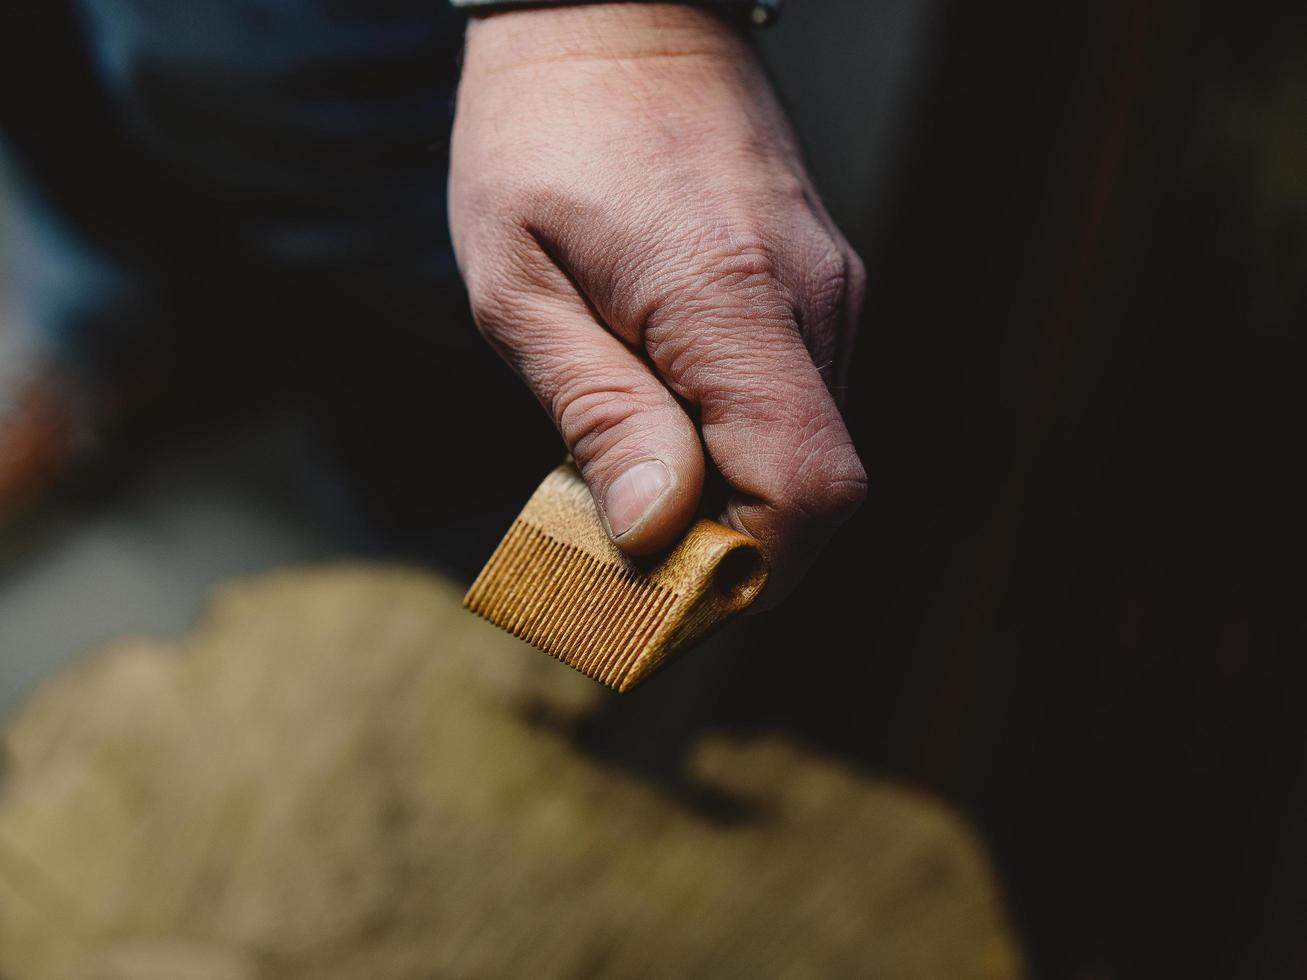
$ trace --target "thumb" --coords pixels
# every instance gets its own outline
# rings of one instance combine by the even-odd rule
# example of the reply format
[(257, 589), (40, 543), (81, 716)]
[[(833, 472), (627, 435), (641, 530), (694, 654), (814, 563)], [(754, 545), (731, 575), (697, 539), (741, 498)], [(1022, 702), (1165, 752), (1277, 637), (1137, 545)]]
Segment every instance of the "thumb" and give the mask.
[(515, 297), (499, 295), (492, 306), (473, 304), (478, 323), (490, 342), (526, 381), (553, 419), (592, 494), (610, 536), (627, 554), (644, 555), (672, 545), (696, 514), (704, 479), (704, 457), (696, 427), (671, 393), (638, 356), (600, 323), (579, 296), (550, 292)]

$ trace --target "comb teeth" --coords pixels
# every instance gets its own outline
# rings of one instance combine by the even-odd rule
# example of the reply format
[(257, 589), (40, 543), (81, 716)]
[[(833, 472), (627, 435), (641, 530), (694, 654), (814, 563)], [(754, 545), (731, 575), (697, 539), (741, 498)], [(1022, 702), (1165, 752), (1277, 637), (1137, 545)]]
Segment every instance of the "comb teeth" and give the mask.
[(678, 602), (678, 593), (633, 574), (628, 568), (614, 562), (600, 561), (582, 549), (558, 540), (532, 523), (517, 519), (464, 599), (468, 609), (605, 685), (621, 691), (639, 678), (638, 667)]

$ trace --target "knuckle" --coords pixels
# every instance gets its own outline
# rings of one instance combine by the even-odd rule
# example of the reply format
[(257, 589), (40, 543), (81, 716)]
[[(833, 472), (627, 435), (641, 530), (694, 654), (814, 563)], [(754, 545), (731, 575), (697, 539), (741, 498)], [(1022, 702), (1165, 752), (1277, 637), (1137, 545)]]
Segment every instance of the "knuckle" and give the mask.
[(741, 232), (726, 232), (706, 251), (701, 275), (706, 285), (729, 290), (744, 288), (766, 288), (775, 282), (775, 264), (769, 245), (763, 236), (751, 231)]
[(813, 265), (809, 273), (809, 301), (820, 319), (826, 319), (844, 307), (849, 297), (854, 274), (846, 253), (831, 241), (820, 257)]
[(478, 331), (487, 343), (514, 367), (519, 369), (530, 348), (531, 336), (520, 329), (518, 320), (506, 304), (496, 298), (486, 303), (472, 303), (472, 317)]
[(495, 291), (475, 288), (469, 280), (468, 285), (469, 300), (474, 322), (482, 335), (490, 340), (503, 340), (507, 325), (510, 321), (502, 305), (497, 299)]
[(665, 263), (660, 285), (662, 297), (657, 313), (676, 314), (688, 307), (697, 312), (722, 304), (731, 305), (778, 290), (777, 265), (769, 236), (744, 219), (731, 219), (715, 223), (705, 215), (693, 230), (681, 229), (674, 236), (681, 244), (674, 250), (680, 253), (676, 260)]
[(700, 388), (713, 376), (748, 374), (752, 367), (791, 345), (796, 334), (795, 304), (792, 295), (779, 278), (771, 249), (760, 234), (719, 231), (702, 235), (694, 259), (663, 284), (656, 302), (648, 310), (642, 329), (646, 351), (663, 373), (685, 387)]
[(550, 279), (547, 265), (533, 248), (523, 241), (511, 239), (499, 242), (494, 248), (486, 248), (464, 265), (463, 276), (471, 310), (480, 331), (490, 340), (509, 342), (525, 322), (548, 318), (548, 303), (559, 294), (557, 284)]
[(826, 239), (818, 258), (809, 266), (805, 279), (804, 300), (798, 320), (799, 329), (812, 358), (828, 382), (838, 354), (841, 318), (850, 298), (853, 273), (844, 251), (836, 242)]
[(866, 472), (852, 445), (846, 438), (832, 439), (827, 431), (810, 440), (815, 444), (800, 455), (797, 468), (786, 493), (790, 505), (809, 522), (821, 526), (838, 525), (850, 518), (861, 506), (867, 496), (868, 482)]
[(847, 250), (847, 283), (844, 301), (844, 310), (848, 316), (855, 318), (860, 316), (866, 298), (868, 276), (864, 262), (854, 251)]
[(832, 523), (843, 523), (859, 510), (866, 498), (868, 490), (868, 481), (865, 473), (858, 466), (858, 472), (831, 479), (823, 488), (817, 499), (817, 514)]
[(697, 254), (689, 269), (690, 277), (686, 291), (706, 302), (748, 303), (766, 299), (781, 291), (777, 261), (771, 235), (764, 233), (754, 221), (738, 218), (700, 233)]
[(478, 327), (487, 337), (494, 338), (500, 336), (512, 321), (508, 299), (515, 291), (511, 255), (504, 245), (485, 244), (473, 250), (461, 263), (461, 272), (471, 311)]
[(755, 404), (767, 402), (792, 386), (789, 379), (777, 376), (777, 365), (783, 363), (794, 342), (779, 330), (761, 330), (754, 327), (747, 332), (731, 330), (728, 324), (718, 331), (705, 317), (694, 323), (699, 329), (669, 330), (646, 337), (646, 347), (659, 372), (684, 394), (697, 400), (709, 392), (717, 399), (719, 411), (735, 394)]
[(847, 264), (848, 292), (850, 297), (859, 298), (865, 293), (867, 282), (867, 271), (864, 261), (857, 253), (850, 250), (847, 254)]

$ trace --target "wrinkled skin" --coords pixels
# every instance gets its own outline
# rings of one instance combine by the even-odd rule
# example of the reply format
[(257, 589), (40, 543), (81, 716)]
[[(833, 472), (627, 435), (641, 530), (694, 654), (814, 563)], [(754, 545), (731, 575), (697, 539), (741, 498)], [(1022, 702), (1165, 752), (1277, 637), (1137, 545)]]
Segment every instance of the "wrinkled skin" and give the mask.
[[(618, 544), (630, 554), (646, 554), (671, 544), (695, 515), (705, 477), (705, 452), (732, 492), (723, 519), (760, 541), (772, 564), (771, 604), (790, 590), (834, 531), (863, 501), (867, 478), (836, 406), (864, 288), (864, 269), (817, 200), (786, 118), (738, 29), (704, 11), (672, 5), (614, 4), (506, 12), (474, 20), (469, 29), (453, 139), (450, 190), (451, 224), (459, 262), (481, 332), (528, 384), (557, 424)], [(649, 460), (661, 461), (618, 489), (618, 476)]]

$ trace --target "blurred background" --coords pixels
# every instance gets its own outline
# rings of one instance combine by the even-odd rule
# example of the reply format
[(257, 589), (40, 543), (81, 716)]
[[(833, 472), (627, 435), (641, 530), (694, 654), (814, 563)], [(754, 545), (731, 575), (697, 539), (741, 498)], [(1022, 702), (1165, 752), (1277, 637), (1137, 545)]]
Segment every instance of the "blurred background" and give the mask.
[[(74, 461), (38, 493), (0, 498), (0, 723), (14, 724), (0, 824), (0, 918), (0, 977), (66, 976), (46, 893), (55, 886), (28, 866), (99, 861), (65, 840), (120, 845), (47, 776), (57, 757), (98, 773), (85, 792), (152, 800), (152, 818), (169, 827), (174, 788), (223, 745), (187, 741), (189, 754), (122, 775), (104, 744), (143, 760), (192, 712), (155, 715), (150, 685), (122, 688), (132, 657), (98, 671), (66, 670), (107, 644), (139, 643), (162, 662), (194, 654), (210, 665), (185, 691), (240, 669), (298, 689), (320, 648), (345, 676), (395, 629), (470, 666), (414, 685), (463, 727), (422, 734), (502, 773), (534, 752), (513, 725), (555, 745), (560, 785), (485, 792), (500, 844), (468, 852), (509, 882), (460, 920), (463, 955), (434, 968), (322, 966), (331, 915), (318, 917), (318, 939), (281, 949), (289, 921), (257, 940), (193, 902), (185, 931), (161, 911), (142, 918), (142, 940), (239, 937), (251, 960), (195, 949), (97, 960), (86, 976), (531, 976), (530, 959), (492, 958), (496, 921), (518, 920), (545, 880), (594, 912), (568, 924), (650, 952), (637, 966), (608, 947), (541, 953), (555, 975), (765, 975), (770, 971), (712, 932), (616, 902), (594, 864), (631, 846), (600, 838), (523, 885), (509, 869), (542, 866), (551, 816), (528, 802), (552, 791), (622, 816), (646, 808), (663, 851), (775, 882), (686, 898), (672, 870), (640, 866), (671, 900), (730, 906), (760, 888), (750, 920), (773, 930), (823, 920), (767, 962), (783, 976), (1289, 977), (1307, 972), (1307, 751), (1300, 397), (1307, 315), (1307, 8), (1284, 3), (1213, 12), (1167, 2), (977, 5), (941, 0), (796, 0), (759, 43), (794, 117), (829, 207), (869, 265), (869, 302), (847, 412), (873, 487), (868, 503), (786, 608), (746, 622), (623, 698), (575, 686), (566, 669), (462, 620), (452, 582), (468, 580), (561, 450), (533, 400), (480, 344), (455, 285), (412, 297), (391, 290), (383, 247), (356, 281), (333, 264), (330, 229), (313, 229), (314, 263), (242, 264), (196, 230), (200, 215), (228, 217), (259, 181), (197, 135), (223, 103), (159, 98), (155, 115), (197, 113), (181, 150), (219, 159), (223, 179), (173, 180), (178, 159), (135, 161), (109, 125), (120, 105), (67, 124), (101, 70), (58, 52), (83, 28), (59, 10), (0, 12), (0, 111), (15, 142), (1, 214), (9, 273), (0, 291), (0, 407), (66, 433)], [(89, 346), (113, 351), (115, 381), (61, 414), (26, 387), (33, 329), (52, 311), (26, 298), (32, 281), (73, 309)], [(433, 754), (409, 765), (443, 820), (467, 773)], [(121, 356), (105, 312), (187, 324)], [(213, 732), (248, 728), (271, 746), (281, 732), (252, 708), (215, 716)], [(306, 233), (290, 208), (255, 236), (265, 257)], [(145, 871), (96, 914), (112, 920), (158, 882)], [(253, 595), (203, 619), (213, 589), (245, 580)], [(444, 604), (450, 615), (401, 629), (384, 613)], [(34, 451), (12, 440), (0, 470), (17, 487)], [(318, 647), (278, 634), (229, 624), (297, 620)], [(126, 272), (163, 265), (205, 302)], [(413, 659), (375, 655), (391, 679), (426, 677)], [(420, 840), (386, 859), (419, 870), (436, 845)], [(82, 229), (49, 214), (53, 202), (87, 202)], [(290, 776), (256, 783), (264, 800), (296, 797)], [(729, 850), (753, 833), (772, 843), (745, 860)], [(381, 949), (400, 927), (339, 940)], [(247, 771), (229, 759), (213, 778), (241, 784)], [(198, 790), (186, 796), (186, 821), (210, 811)], [(272, 765), (281, 749), (251, 749), (250, 766)], [(719, 783), (730, 772), (755, 774), (739, 793)], [(810, 853), (813, 835), (829, 835), (832, 853)], [(391, 837), (363, 819), (359, 839)]]

